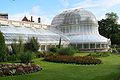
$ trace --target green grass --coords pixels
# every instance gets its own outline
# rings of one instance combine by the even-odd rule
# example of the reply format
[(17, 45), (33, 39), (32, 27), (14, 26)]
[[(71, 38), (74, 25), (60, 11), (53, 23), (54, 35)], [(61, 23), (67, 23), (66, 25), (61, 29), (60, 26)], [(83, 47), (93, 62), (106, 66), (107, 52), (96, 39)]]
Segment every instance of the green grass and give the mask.
[(75, 54), (73, 55), (75, 56), (86, 56), (90, 53), (77, 53)]
[[(42, 66), (43, 68), (43, 70), (38, 72), (24, 75), (12, 76), (4, 77), (0, 77), (0, 80), (113, 80), (119, 76), (120, 72), (120, 55), (112, 55), (114, 54), (111, 55), (107, 57), (100, 58), (103, 62), (102, 64), (98, 65), (81, 65), (71, 64), (67, 64), (55, 63), (42, 61), (42, 59), (37, 59), (33, 60), (36, 61), (34, 62)], [(83, 54), (75, 54), (78, 55), (83, 55), (81, 56), (87, 55), (82, 53)]]

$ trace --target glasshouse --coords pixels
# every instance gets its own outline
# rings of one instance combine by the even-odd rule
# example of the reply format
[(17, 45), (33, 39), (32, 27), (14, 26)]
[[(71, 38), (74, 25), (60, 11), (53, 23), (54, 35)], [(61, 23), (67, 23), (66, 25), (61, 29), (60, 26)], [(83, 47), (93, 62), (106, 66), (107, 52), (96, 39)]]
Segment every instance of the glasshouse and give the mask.
[(70, 43), (72, 46), (81, 50), (88, 51), (107, 51), (109, 48), (110, 43), (110, 39), (108, 39), (100, 35), (98, 31), (98, 22), (94, 15), (90, 12), (83, 9), (73, 9), (75, 10), (70, 10), (64, 11), (61, 13), (55, 16), (51, 24), (51, 30), (55, 29), (57, 29), (53, 31), (57, 31), (56, 30), (63, 32), (62, 33), (69, 38), (70, 42)]
[(40, 23), (36, 23), (32, 21), (25, 21), (26, 19), (25, 17), (24, 21), (16, 21), (5, 19), (0, 19), (0, 30), (4, 35), (6, 44), (10, 46), (11, 43), (16, 39), (23, 39), (23, 42), (25, 42), (29, 39), (27, 38), (35, 37), (37, 38), (40, 45), (40, 50), (43, 51), (48, 50), (49, 47), (53, 46), (57, 46), (59, 43), (60, 37), (62, 45), (66, 47), (70, 45), (80, 50), (87, 51), (108, 51), (110, 43), (110, 39), (108, 39), (100, 35), (98, 31), (98, 23), (94, 15), (90, 12), (83, 9), (74, 9), (72, 10), (68, 10), (64, 11), (61, 13), (55, 16), (52, 21), (51, 25), (45, 25)]

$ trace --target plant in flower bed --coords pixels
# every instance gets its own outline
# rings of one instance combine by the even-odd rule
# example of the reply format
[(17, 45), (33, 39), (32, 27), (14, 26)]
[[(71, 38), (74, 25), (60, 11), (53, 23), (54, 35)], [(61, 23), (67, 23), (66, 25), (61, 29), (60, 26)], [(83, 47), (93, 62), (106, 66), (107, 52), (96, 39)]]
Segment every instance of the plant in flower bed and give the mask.
[(76, 51), (74, 48), (70, 47), (65, 47), (67, 48), (62, 48), (58, 50), (58, 54), (61, 55), (70, 55), (71, 56), (72, 54), (73, 56)]
[(97, 57), (106, 57), (110, 55), (110, 53), (108, 52), (98, 52), (94, 53), (89, 53), (88, 56)]
[(20, 57), (20, 62), (23, 63), (28, 63), (32, 62), (33, 56), (34, 58), (34, 53), (27, 51), (28, 52), (22, 53), (20, 54), (19, 59)]
[(65, 55), (67, 56), (63, 55), (58, 55), (54, 56), (49, 56), (45, 57), (45, 59), (43, 60), (52, 62), (65, 63), (69, 63), (82, 64), (84, 65), (89, 64), (87, 65), (94, 64), (100, 64), (101, 62), (101, 60), (99, 59), (93, 58), (95, 57), (85, 56), (69, 56)]
[(35, 72), (42, 70), (42, 69), (39, 65), (31, 63), (26, 64), (20, 63), (14, 64), (8, 63), (10, 64), (0, 64), (0, 76), (8, 76), (12, 75), (25, 74)]

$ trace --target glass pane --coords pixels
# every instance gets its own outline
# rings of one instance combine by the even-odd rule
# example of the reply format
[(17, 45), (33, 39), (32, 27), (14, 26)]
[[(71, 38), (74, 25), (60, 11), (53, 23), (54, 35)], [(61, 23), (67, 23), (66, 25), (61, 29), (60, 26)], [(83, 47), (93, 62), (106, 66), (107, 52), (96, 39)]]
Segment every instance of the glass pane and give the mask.
[(90, 48), (95, 48), (95, 44), (90, 44)]
[(85, 48), (89, 48), (89, 44), (83, 44), (84, 49)]

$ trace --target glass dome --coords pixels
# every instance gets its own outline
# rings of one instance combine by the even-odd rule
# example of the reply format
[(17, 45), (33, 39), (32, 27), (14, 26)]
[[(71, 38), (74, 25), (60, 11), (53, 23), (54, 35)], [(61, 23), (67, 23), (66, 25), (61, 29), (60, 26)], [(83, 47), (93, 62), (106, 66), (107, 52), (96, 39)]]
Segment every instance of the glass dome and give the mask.
[(82, 34), (87, 34), (91, 33), (95, 34), (93, 33), (99, 34), (97, 28), (98, 30), (98, 23), (94, 15), (90, 12), (83, 9), (74, 9), (76, 10), (72, 10), (64, 11), (58, 15), (54, 17), (51, 24), (52, 28), (56, 28), (58, 30), (62, 31), (64, 33), (75, 34), (79, 34), (77, 33)]
[[(81, 8), (79, 9), (77, 9), (64, 11), (61, 13), (55, 16), (52, 21), (51, 25), (51, 29), (56, 29), (56, 31), (60, 31), (61, 32), (69, 38), (71, 45), (75, 46), (73, 47), (78, 47), (78, 48), (90, 50), (91, 48), (95, 50), (98, 49), (98, 50), (102, 49), (107, 50), (109, 48), (110, 40), (100, 35), (98, 31), (98, 22), (95, 16), (89, 11), (85, 10)], [(91, 45), (93, 46), (92, 43), (93, 45), (94, 43), (94, 47), (90, 47), (92, 46)], [(98, 45), (100, 46), (97, 46)]]
[(83, 9), (76, 9), (74, 10), (70, 10), (64, 11), (58, 15), (56, 15), (52, 21), (51, 25), (59, 26), (59, 25), (63, 26), (61, 25), (70, 25), (74, 24), (72, 25), (77, 24), (81, 24), (79, 25), (85, 24), (85, 23), (89, 25), (90, 24), (94, 25), (93, 24), (95, 25), (93, 26), (97, 26), (98, 24), (96, 19), (94, 15), (90, 12)]

